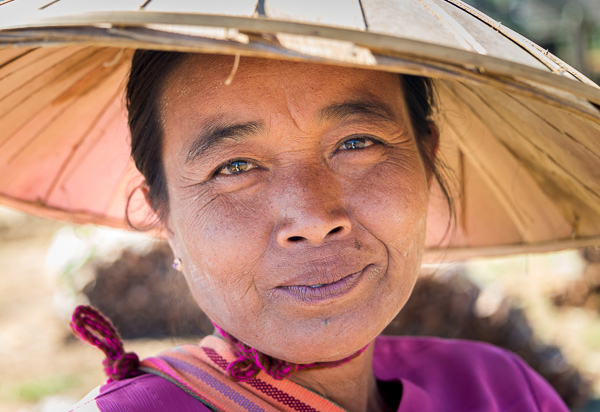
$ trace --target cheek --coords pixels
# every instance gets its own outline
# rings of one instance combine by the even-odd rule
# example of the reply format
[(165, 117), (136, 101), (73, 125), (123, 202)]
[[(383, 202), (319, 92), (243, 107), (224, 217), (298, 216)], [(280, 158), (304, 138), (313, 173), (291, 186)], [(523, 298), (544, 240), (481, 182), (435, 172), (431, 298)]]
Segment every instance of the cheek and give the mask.
[(266, 207), (253, 199), (239, 201), (230, 196), (222, 195), (202, 204), (191, 202), (175, 205), (171, 210), (181, 211), (174, 219), (174, 224), (177, 228), (176, 243), (182, 253), (189, 287), (199, 304), (213, 320), (219, 323), (225, 318), (237, 318), (241, 314), (259, 311), (263, 305), (258, 294), (252, 292), (256, 286), (254, 273), (269, 241), (270, 226)]
[(423, 246), (425, 226), (429, 199), (427, 179), (424, 169), (416, 159), (411, 165), (399, 165), (392, 162), (382, 163), (361, 177), (358, 186), (355, 181), (350, 183), (346, 191), (349, 199), (349, 208), (356, 220), (383, 241), (391, 252), (395, 251), (403, 255), (416, 253)]
[(428, 208), (428, 188), (426, 174), (418, 162), (410, 168), (400, 167), (389, 162), (378, 166), (369, 175), (362, 178), (360, 185), (349, 192), (350, 203), (349, 208), (355, 220), (383, 244), (387, 251), (389, 265), (386, 289), (392, 292), (381, 298), (389, 299), (390, 319), (394, 317), (410, 295), (418, 274), (424, 247), (426, 219)]

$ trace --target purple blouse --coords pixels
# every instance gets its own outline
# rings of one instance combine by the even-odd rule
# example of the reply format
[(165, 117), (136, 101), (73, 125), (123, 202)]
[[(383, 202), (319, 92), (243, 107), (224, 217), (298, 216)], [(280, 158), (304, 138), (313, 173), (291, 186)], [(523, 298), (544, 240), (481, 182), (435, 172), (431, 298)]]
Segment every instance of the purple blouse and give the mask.
[[(568, 412), (567, 407), (548, 383), (513, 353), (485, 343), (432, 338), (395, 337), (381, 336), (376, 339), (373, 364), (375, 376), (382, 381), (401, 381), (403, 389), (402, 397), (398, 411), (443, 412), (529, 412), (533, 411), (556, 412)], [(79, 412), (89, 410), (105, 412), (126, 412), (139, 411), (150, 412), (193, 411), (210, 412), (206, 406), (173, 384), (158, 376), (147, 374), (134, 378), (103, 385), (92, 399), (82, 401), (74, 410)]]

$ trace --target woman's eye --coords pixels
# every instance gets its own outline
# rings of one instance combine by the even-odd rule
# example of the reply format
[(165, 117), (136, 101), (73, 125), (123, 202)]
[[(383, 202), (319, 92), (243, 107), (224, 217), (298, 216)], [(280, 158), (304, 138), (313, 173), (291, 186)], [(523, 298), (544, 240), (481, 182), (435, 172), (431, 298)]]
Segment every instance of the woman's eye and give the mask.
[(229, 175), (237, 175), (245, 172), (252, 169), (256, 166), (249, 162), (244, 160), (236, 160), (232, 161), (224, 166), (219, 170), (218, 174)]
[(367, 147), (373, 144), (373, 141), (369, 139), (361, 137), (354, 137), (352, 138), (347, 140), (343, 142), (340, 148), (342, 150), (351, 150), (362, 149)]

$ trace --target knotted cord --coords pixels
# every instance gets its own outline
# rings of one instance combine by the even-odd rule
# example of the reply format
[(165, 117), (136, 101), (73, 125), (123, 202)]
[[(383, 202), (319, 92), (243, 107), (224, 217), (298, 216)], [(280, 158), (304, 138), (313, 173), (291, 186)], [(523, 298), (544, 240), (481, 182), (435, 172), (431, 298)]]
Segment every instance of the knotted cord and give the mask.
[(217, 330), (232, 347), (237, 359), (229, 364), (227, 368), (230, 377), (234, 380), (244, 382), (254, 377), (262, 370), (267, 374), (275, 379), (280, 380), (287, 378), (296, 371), (321, 369), (336, 367), (349, 362), (357, 357), (365, 351), (369, 345), (367, 345), (351, 355), (338, 361), (328, 362), (319, 362), (307, 364), (298, 364), (278, 359), (265, 354), (245, 344), (233, 336), (229, 334), (213, 322), (213, 324)]
[(73, 332), (78, 338), (99, 348), (107, 356), (103, 363), (105, 372), (109, 379), (107, 383), (117, 380), (121, 380), (141, 375), (143, 373), (139, 369), (139, 359), (136, 353), (130, 352), (126, 353), (120, 335), (110, 321), (98, 310), (91, 306), (81, 305), (76, 308), (72, 316), (70, 326)]

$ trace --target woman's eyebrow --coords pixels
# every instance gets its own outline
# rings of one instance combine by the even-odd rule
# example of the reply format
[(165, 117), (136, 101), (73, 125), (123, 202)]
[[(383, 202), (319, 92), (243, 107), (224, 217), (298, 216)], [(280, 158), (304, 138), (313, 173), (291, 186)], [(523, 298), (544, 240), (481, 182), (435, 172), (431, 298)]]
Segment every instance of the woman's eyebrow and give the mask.
[(186, 159), (186, 164), (192, 162), (209, 150), (218, 146), (226, 139), (239, 140), (251, 135), (255, 135), (259, 133), (263, 130), (263, 125), (259, 122), (246, 122), (244, 123), (234, 124), (212, 123), (205, 127), (199, 135), (195, 138), (188, 151)]
[(398, 120), (390, 106), (378, 100), (372, 99), (359, 99), (331, 105), (323, 109), (319, 113), (319, 120), (324, 123), (327, 122), (345, 120), (352, 117), (358, 117), (364, 120), (371, 121), (397, 123)]

